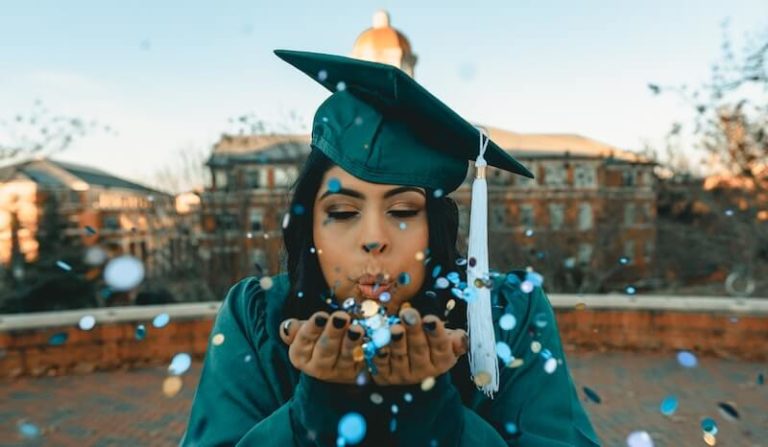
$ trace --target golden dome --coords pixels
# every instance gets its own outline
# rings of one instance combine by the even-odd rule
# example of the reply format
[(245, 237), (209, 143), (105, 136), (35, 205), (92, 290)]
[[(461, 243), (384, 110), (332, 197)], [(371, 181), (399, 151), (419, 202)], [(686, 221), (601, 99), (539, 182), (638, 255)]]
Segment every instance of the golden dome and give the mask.
[(389, 14), (385, 11), (377, 11), (373, 17), (373, 26), (362, 33), (356, 40), (353, 49), (353, 54), (362, 54), (375, 52), (379, 52), (383, 50), (398, 49), (402, 50), (404, 55), (411, 55), (411, 46), (407, 38), (396, 29), (391, 27)]

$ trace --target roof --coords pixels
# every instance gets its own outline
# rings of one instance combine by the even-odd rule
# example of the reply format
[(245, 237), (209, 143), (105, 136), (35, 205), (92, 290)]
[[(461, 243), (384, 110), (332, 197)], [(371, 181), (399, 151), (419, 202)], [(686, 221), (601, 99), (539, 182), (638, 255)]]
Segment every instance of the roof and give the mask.
[(76, 189), (77, 183), (84, 183), (91, 186), (97, 186), (105, 188), (120, 188), (140, 192), (146, 194), (169, 195), (134, 182), (120, 178), (96, 168), (44, 158), (24, 161), (0, 168), (0, 181), (6, 181), (20, 176), (46, 187)]
[(398, 30), (390, 26), (390, 21), (389, 14), (385, 11), (377, 11), (373, 17), (373, 26), (367, 29), (360, 34), (356, 40), (353, 47), (353, 56), (357, 54), (363, 54), (370, 51), (374, 52), (392, 49), (400, 49), (406, 54), (412, 54), (411, 46), (407, 38)]
[(573, 134), (542, 134), (518, 133), (487, 126), (482, 126), (487, 131), (490, 138), (501, 147), (510, 152), (513, 156), (523, 158), (559, 157), (567, 154), (574, 157), (605, 158), (611, 157), (622, 160), (633, 162), (649, 162), (651, 161), (639, 155), (581, 135)]
[(232, 163), (253, 163), (262, 164), (293, 163), (303, 159), (310, 153), (310, 135), (287, 134), (277, 135), (254, 135), (234, 136), (225, 134), (214, 146), (212, 155), (205, 164), (212, 166), (222, 166)]

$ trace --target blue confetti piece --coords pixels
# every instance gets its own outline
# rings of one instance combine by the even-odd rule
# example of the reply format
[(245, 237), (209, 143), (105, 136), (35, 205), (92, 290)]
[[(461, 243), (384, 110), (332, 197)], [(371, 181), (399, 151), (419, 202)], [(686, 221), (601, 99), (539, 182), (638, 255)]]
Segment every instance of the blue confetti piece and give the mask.
[(688, 351), (680, 351), (677, 355), (677, 359), (679, 364), (684, 367), (688, 368), (692, 368), (697, 366), (697, 360), (696, 356), (692, 353)]
[(637, 291), (635, 287), (632, 285), (627, 285), (624, 290), (627, 295), (635, 295)]
[(68, 272), (72, 270), (72, 267), (67, 263), (63, 261), (60, 260), (56, 262), (56, 265), (61, 269)]
[(439, 275), (441, 271), (441, 267), (442, 266), (438, 265), (433, 268), (432, 275), (433, 278), (437, 278)]
[(18, 429), (19, 433), (23, 438), (30, 439), (34, 439), (39, 437), (41, 433), (40, 429), (36, 425), (32, 423), (26, 422), (22, 422), (18, 424)]
[(526, 281), (532, 282), (531, 283), (535, 286), (540, 288), (543, 284), (543, 276), (540, 274), (536, 272), (528, 272), (526, 275)]
[(410, 276), (407, 272), (403, 272), (398, 275), (398, 283), (403, 284), (401, 285), (406, 285), (410, 284), (411, 280)]
[(136, 327), (135, 332), (135, 338), (140, 341), (144, 339), (146, 335), (146, 330), (145, 325), (141, 324)]
[(304, 214), (305, 210), (304, 206), (300, 204), (295, 204), (292, 209), (293, 214), (299, 216)]
[(663, 399), (660, 405), (660, 410), (663, 415), (669, 416), (675, 413), (678, 407), (678, 398), (674, 395), (669, 395)]
[(716, 422), (711, 418), (706, 418), (701, 421), (701, 427), (704, 432), (709, 433), (714, 436), (718, 433), (718, 428)]
[(57, 333), (53, 335), (49, 338), (49, 344), (52, 346), (58, 346), (62, 345), (66, 342), (68, 338), (68, 334), (63, 332), (59, 333)]
[(93, 235), (97, 233), (97, 232), (93, 227), (89, 226), (85, 226), (85, 228), (86, 232), (90, 235)]
[(153, 326), (157, 328), (161, 328), (166, 326), (169, 323), (170, 319), (169, 315), (166, 313), (162, 313), (158, 315), (153, 319)]
[(458, 285), (460, 281), (460, 277), (458, 273), (456, 272), (450, 272), (446, 275), (446, 279), (447, 279), (452, 283), (456, 285)]
[(359, 413), (355, 412), (351, 412), (343, 416), (339, 421), (338, 430), (339, 436), (345, 443), (352, 444), (358, 444), (365, 436), (367, 427), (365, 418)]
[(327, 183), (328, 191), (335, 193), (339, 192), (341, 188), (341, 182), (339, 179), (335, 178), (331, 178)]

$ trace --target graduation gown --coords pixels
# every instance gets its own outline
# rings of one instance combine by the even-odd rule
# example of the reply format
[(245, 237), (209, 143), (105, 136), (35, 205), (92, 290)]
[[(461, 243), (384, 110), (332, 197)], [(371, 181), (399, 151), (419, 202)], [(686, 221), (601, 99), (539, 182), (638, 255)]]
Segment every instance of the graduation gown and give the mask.
[[(600, 446), (599, 441), (576, 392), (563, 351), (552, 308), (544, 292), (538, 287), (527, 294), (498, 277), (492, 291), (497, 341), (507, 342), (515, 358), (524, 360), (517, 368), (502, 367), (499, 388), (493, 399), (487, 397), (471, 382), (466, 356), (449, 372), (438, 377), (432, 389), (423, 392), (419, 386), (340, 385), (317, 380), (293, 368), (288, 357), (288, 349), (278, 334), (284, 301), (289, 288), (287, 274), (273, 276), (273, 288), (261, 290), (258, 278), (252, 277), (241, 280), (229, 290), (216, 318), (211, 335), (222, 334), (225, 341), (219, 345), (209, 344), (186, 431), (181, 441), (181, 446), (337, 446), (339, 419), (349, 412), (357, 412), (365, 418), (368, 432), (359, 445), (458, 446), (520, 446), (531, 447)], [(505, 313), (512, 313), (518, 323), (511, 331), (498, 328), (498, 318)], [(544, 372), (544, 350), (561, 361), (553, 373)], [(534, 340), (541, 342), (541, 352), (534, 353), (530, 346)], [(375, 391), (384, 401), (376, 404), (369, 398)]]

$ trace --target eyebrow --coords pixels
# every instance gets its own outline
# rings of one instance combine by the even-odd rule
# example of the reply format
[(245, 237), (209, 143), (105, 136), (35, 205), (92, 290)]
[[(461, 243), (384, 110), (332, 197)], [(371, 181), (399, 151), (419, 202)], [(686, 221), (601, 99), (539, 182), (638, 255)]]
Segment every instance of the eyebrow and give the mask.
[[(333, 192), (328, 190), (320, 197), (320, 201), (331, 195), (337, 194), (349, 196), (358, 199), (365, 199), (365, 195), (358, 191), (351, 189), (342, 187), (337, 191)], [(385, 199), (400, 194), (411, 191), (416, 192), (426, 197), (425, 192), (419, 188), (407, 186), (403, 186), (394, 188), (386, 192), (383, 196)]]

